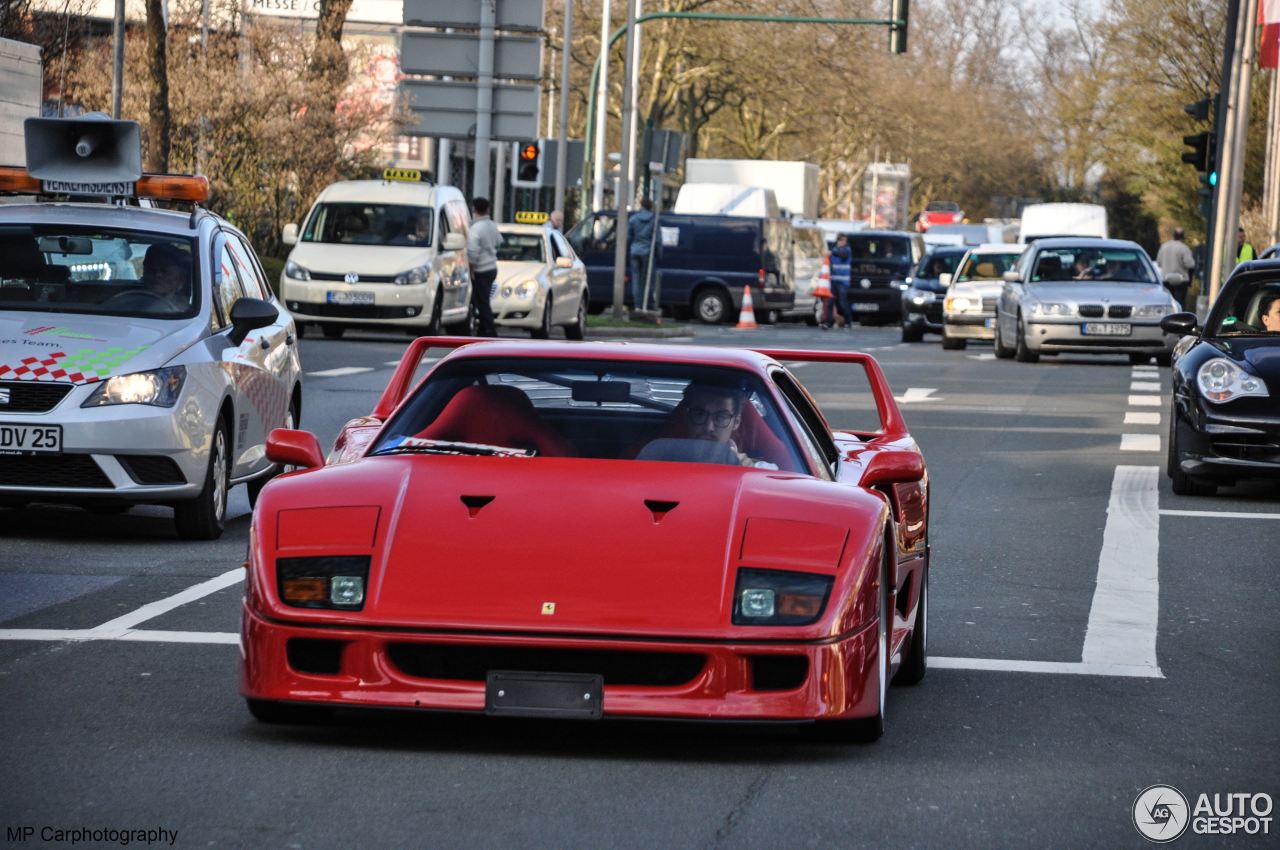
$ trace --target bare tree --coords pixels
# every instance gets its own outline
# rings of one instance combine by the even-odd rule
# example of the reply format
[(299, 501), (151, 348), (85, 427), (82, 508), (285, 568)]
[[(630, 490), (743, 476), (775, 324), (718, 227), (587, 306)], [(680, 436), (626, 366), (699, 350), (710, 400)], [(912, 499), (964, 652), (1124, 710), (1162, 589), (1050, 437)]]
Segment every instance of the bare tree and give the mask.
[(168, 171), (170, 144), (171, 117), (169, 101), (167, 34), (163, 0), (146, 0), (146, 24), (148, 67), (152, 85), (148, 111), (148, 139), (146, 163), (145, 167), (150, 171), (162, 173)]

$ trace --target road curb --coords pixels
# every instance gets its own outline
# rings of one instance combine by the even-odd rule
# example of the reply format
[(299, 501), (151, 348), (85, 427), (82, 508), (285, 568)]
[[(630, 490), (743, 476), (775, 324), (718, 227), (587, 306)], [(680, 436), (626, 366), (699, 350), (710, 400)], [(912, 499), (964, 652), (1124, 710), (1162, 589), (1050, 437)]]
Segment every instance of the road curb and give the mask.
[(672, 338), (683, 337), (690, 338), (694, 336), (693, 331), (687, 326), (673, 326), (631, 327), (626, 328), (618, 327), (594, 327), (588, 326), (586, 334), (588, 338), (606, 338), (611, 339), (634, 338)]

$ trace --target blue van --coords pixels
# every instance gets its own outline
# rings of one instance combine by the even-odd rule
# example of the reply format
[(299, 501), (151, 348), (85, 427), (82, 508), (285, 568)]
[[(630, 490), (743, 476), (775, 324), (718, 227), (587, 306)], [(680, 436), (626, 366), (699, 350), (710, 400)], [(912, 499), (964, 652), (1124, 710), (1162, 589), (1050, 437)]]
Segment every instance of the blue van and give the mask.
[[(710, 324), (737, 320), (741, 306), (744, 286), (750, 285), (756, 319), (769, 324), (795, 305), (791, 228), (789, 220), (733, 216), (663, 213), (659, 215), (654, 236), (652, 287), (660, 307), (681, 319), (690, 315)], [(570, 231), (567, 238), (587, 267), (591, 308), (596, 312), (612, 304), (616, 219), (615, 211), (602, 211), (587, 216)], [(624, 294), (630, 304), (629, 285)]]

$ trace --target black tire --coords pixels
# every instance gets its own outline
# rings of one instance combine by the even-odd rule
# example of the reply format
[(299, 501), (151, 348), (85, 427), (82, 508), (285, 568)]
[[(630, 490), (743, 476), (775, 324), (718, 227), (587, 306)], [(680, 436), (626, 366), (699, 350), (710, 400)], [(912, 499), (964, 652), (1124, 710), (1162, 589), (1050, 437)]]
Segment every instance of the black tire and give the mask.
[(308, 723), (324, 720), (332, 714), (332, 710), (326, 706), (317, 706), (303, 705), (266, 700), (246, 698), (246, 705), (253, 718), (260, 722), (273, 724), (284, 723)]
[(443, 289), (438, 288), (435, 294), (430, 320), (422, 335), (427, 336), (437, 336), (441, 335), (442, 329)]
[(578, 309), (573, 323), (565, 326), (565, 334), (567, 339), (572, 340), (584, 340), (586, 335), (587, 313), (588, 306), (587, 303), (587, 296), (584, 294), (580, 300)]
[(701, 323), (714, 325), (729, 321), (731, 315), (732, 305), (726, 292), (713, 286), (699, 290), (694, 299), (693, 306), (693, 313)]
[(999, 359), (1008, 359), (1013, 356), (1014, 350), (1003, 345), (1000, 325), (997, 317), (994, 341), (994, 350), (995, 356)]
[(924, 331), (920, 328), (911, 326), (904, 324), (901, 327), (901, 341), (905, 343), (913, 343), (923, 341)]
[(1033, 351), (1026, 345), (1025, 330), (1022, 319), (1019, 313), (1017, 327), (1014, 357), (1018, 362), (1029, 363), (1036, 363), (1039, 359), (1039, 354)]
[[(268, 473), (247, 483), (247, 490), (248, 498), (251, 509), (256, 507), (256, 503), (263, 488), (276, 476), (291, 469), (277, 465)], [(291, 402), (286, 415), (286, 419), (282, 427), (292, 429), (297, 427), (300, 420), (299, 400), (296, 395)]]
[(1131, 353), (1127, 356), (1131, 365), (1145, 365), (1149, 363), (1151, 359), (1151, 355), (1135, 353)]
[(945, 350), (965, 350), (967, 343), (967, 339), (952, 337), (947, 334), (944, 327), (941, 346)]
[(539, 339), (549, 339), (551, 335), (553, 304), (553, 298), (550, 292), (548, 292), (544, 305), (540, 324), (537, 328), (531, 329), (530, 333), (532, 338)]
[(1178, 419), (1176, 400), (1171, 406), (1166, 471), (1171, 483), (1172, 490), (1176, 495), (1187, 496), (1211, 496), (1216, 494), (1218, 486), (1199, 481), (1185, 474), (1180, 467), (1180, 451), (1178, 445)]
[(178, 537), (187, 540), (211, 540), (220, 537), (225, 527), (226, 513), (230, 476), (230, 438), (226, 422), (220, 417), (212, 437), (209, 462), (202, 490), (196, 498), (176, 503), (174, 507), (174, 516)]
[(773, 325), (779, 320), (779, 311), (768, 309), (760, 311), (759, 318), (759, 323), (763, 325)]
[(815, 298), (812, 310), (805, 318), (805, 323), (811, 327), (817, 326), (822, 323), (825, 309), (823, 299)]
[(879, 594), (877, 625), (878, 631), (879, 695), (878, 710), (875, 715), (865, 718), (819, 722), (814, 731), (823, 739), (857, 743), (871, 743), (882, 737), (885, 726), (885, 710), (889, 679), (889, 625), (892, 613), (888, 598), (890, 550), (887, 545), (882, 559)]
[(295, 332), (298, 339), (301, 339), (305, 337), (308, 326), (306, 322), (295, 322)]
[(325, 323), (320, 326), (324, 337), (328, 339), (341, 339), (345, 332), (346, 328), (342, 325), (333, 324), (329, 323)]
[(469, 303), (468, 305), (466, 318), (460, 322), (451, 324), (446, 327), (448, 335), (473, 337), (477, 335), (478, 329), (478, 316), (474, 305)]
[(927, 562), (924, 569), (920, 595), (913, 624), (911, 642), (907, 653), (894, 679), (894, 684), (913, 686), (922, 681), (927, 671), (928, 587), (928, 567)]

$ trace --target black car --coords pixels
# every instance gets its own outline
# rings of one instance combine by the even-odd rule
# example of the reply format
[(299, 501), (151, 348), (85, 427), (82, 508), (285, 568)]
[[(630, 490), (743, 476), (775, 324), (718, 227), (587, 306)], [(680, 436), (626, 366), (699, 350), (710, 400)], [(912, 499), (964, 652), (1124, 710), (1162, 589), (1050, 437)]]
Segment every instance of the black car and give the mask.
[(1242, 263), (1227, 280), (1202, 329), (1193, 313), (1176, 313), (1161, 320), (1162, 330), (1182, 336), (1174, 350), (1173, 389), (1167, 469), (1175, 493), (1182, 495), (1212, 495), (1219, 486), (1227, 486), (1243, 479), (1267, 479), (1280, 483), (1280, 306), (1272, 302), (1280, 297), (1280, 259)]
[(849, 298), (852, 315), (862, 324), (877, 324), (896, 323), (901, 319), (902, 293), (908, 287), (907, 280), (924, 253), (923, 239), (917, 234), (894, 231), (873, 231), (865, 230), (847, 234), (848, 244), (851, 250), (851, 286)]
[(901, 292), (901, 333), (903, 342), (920, 342), (925, 332), (942, 334), (943, 329), (943, 303), (947, 287), (939, 280), (942, 274), (954, 275), (957, 265), (969, 249), (962, 246), (940, 246), (925, 256), (905, 282), (909, 287)]

